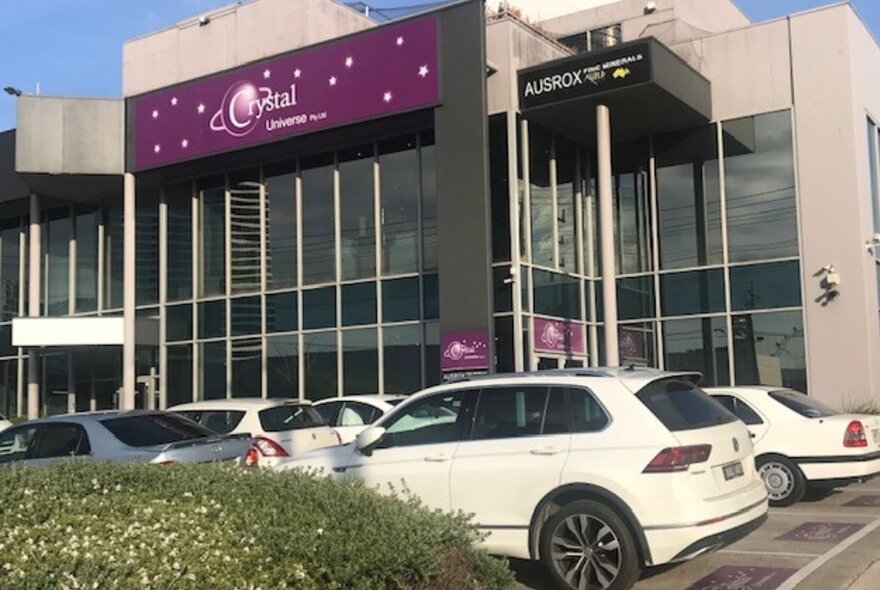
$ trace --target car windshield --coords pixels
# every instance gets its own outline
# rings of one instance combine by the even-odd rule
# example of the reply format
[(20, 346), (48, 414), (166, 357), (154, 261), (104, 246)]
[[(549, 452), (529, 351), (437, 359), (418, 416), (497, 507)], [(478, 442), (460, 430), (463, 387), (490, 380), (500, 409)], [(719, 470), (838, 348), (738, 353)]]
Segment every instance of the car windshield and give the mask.
[(770, 392), (770, 397), (791, 410), (807, 418), (818, 418), (831, 416), (840, 414), (840, 412), (804, 394), (791, 390), (778, 390)]
[(323, 426), (325, 422), (316, 409), (309, 405), (285, 404), (259, 412), (260, 423), (265, 432), (279, 432)]
[(680, 431), (710, 427), (736, 421), (737, 417), (695, 385), (686, 381), (674, 378), (654, 381), (637, 392), (637, 398), (671, 431)]
[(105, 419), (100, 422), (108, 430), (121, 442), (132, 447), (147, 447), (215, 436), (214, 432), (184, 417), (170, 413), (165, 414), (145, 414)]

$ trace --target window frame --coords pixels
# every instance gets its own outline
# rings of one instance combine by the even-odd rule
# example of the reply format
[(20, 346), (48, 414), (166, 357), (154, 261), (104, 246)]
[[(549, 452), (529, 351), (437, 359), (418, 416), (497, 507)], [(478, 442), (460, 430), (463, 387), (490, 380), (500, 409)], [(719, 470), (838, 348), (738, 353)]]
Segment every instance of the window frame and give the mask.
[[(386, 431), (379, 443), (375, 447), (374, 451), (427, 446), (465, 442), (470, 439), (476, 399), (480, 393), (480, 388), (459, 388), (461, 389), (445, 390), (408, 402), (405, 407), (399, 406), (392, 412), (386, 413), (380, 423), (375, 425), (382, 427)], [(399, 445), (385, 446), (388, 434), (388, 428), (405, 416), (412, 407), (432, 399), (460, 394), (462, 398), (460, 411), (455, 423), (462, 421), (462, 430), (459, 434), (457, 440), (441, 442), (432, 442), (407, 445)]]

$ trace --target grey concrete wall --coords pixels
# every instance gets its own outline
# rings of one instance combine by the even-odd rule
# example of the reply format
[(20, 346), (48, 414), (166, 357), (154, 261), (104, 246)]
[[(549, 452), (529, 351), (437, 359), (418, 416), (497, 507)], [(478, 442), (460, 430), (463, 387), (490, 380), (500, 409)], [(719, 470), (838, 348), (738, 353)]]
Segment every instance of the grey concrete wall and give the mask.
[(18, 173), (75, 174), (122, 174), (124, 165), (124, 104), (121, 100), (101, 99), (62, 98), (39, 96), (23, 96), (18, 98), (15, 166)]
[[(15, 130), (10, 130), (5, 132), (0, 133), (0, 203), (7, 203), (11, 201), (28, 197), (30, 194), (30, 190), (24, 180), (15, 171), (15, 150), (16, 134)], [(0, 218), (6, 217), (0, 214)]]
[(314, 44), (375, 26), (374, 22), (343, 4), (328, 0), (256, 0), (207, 12), (210, 22), (201, 27), (197, 15), (170, 28), (129, 41), (123, 46), (123, 96), (132, 96), (184, 81), (218, 72), (281, 53)]
[[(876, 45), (856, 26), (855, 17), (848, 4), (793, 16), (790, 20), (795, 124), (805, 300), (807, 349), (811, 393), (836, 404), (849, 400), (880, 399), (880, 328), (878, 324), (875, 278), (864, 244), (868, 234), (868, 183), (865, 108), (880, 109), (880, 93), (876, 73), (880, 58)], [(827, 264), (833, 264), (841, 276), (840, 297), (824, 308), (813, 300), (822, 292), (818, 278), (811, 276)]]

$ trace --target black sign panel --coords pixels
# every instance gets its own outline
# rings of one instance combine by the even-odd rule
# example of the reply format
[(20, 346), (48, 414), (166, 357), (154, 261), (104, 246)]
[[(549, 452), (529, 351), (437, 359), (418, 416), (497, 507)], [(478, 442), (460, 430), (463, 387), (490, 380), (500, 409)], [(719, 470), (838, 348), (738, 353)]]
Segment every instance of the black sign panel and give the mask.
[(549, 64), (521, 71), (519, 75), (519, 89), (520, 105), (523, 110), (547, 105), (572, 99), (592, 96), (651, 81), (650, 44), (642, 42), (623, 46), (563, 59)]

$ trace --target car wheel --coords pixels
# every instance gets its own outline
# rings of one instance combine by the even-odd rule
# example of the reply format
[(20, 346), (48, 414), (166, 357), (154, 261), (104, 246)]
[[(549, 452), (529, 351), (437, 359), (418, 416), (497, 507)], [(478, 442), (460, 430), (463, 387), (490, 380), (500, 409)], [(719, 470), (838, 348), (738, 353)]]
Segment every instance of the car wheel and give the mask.
[(800, 469), (790, 460), (781, 456), (760, 457), (757, 461), (758, 472), (765, 484), (770, 500), (770, 505), (776, 507), (783, 507), (793, 505), (802, 499), (806, 491), (806, 481)]
[(542, 559), (559, 588), (566, 590), (627, 590), (635, 584), (641, 572), (639, 556), (630, 531), (619, 517), (605, 505), (589, 500), (582, 500), (566, 504), (548, 520), (542, 529), (540, 551)]

